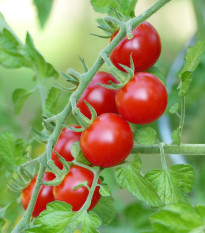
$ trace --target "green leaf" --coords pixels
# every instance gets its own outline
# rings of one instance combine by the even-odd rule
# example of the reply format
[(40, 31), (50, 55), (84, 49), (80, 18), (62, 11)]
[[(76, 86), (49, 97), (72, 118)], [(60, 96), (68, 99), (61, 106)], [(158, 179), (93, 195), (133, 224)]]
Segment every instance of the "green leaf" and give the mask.
[(192, 74), (198, 65), (200, 61), (200, 59), (202, 55), (205, 50), (205, 39), (198, 42), (193, 46), (188, 48), (187, 51), (187, 53), (185, 57), (185, 64), (182, 69), (179, 73), (179, 77), (181, 78), (181, 81), (178, 88), (179, 88), (179, 94), (180, 96), (184, 96), (187, 94), (192, 78)]
[(150, 127), (144, 127), (146, 128), (142, 128), (136, 131), (134, 135), (136, 141), (139, 143), (143, 145), (151, 145), (155, 143), (156, 139), (156, 133), (155, 129), (154, 129)]
[(26, 230), (26, 232), (51, 233), (49, 232), (56, 233), (62, 233), (66, 232), (67, 226), (72, 219), (76, 214), (77, 213), (72, 211), (72, 206), (67, 204), (68, 203), (57, 201), (53, 201), (55, 202), (52, 202), (47, 205), (47, 209), (40, 214), (35, 221), (34, 225), (35, 224), (33, 228)]
[(182, 201), (187, 201), (187, 197), (186, 193), (190, 192), (192, 188), (194, 179), (194, 173), (193, 168), (189, 165), (179, 164), (181, 165), (175, 165), (170, 168), (171, 169), (165, 170), (153, 170), (149, 172), (146, 174), (146, 178), (151, 182), (156, 189), (162, 201), (166, 204), (177, 203), (175, 202)]
[(19, 68), (23, 66), (28, 67), (32, 66), (31, 65), (31, 62), (26, 58), (24, 52), (24, 48), (20, 41), (16, 38), (14, 34), (7, 29), (5, 27), (0, 34), (0, 65), (7, 68)]
[(139, 157), (140, 156), (135, 156), (133, 162), (126, 162), (124, 166), (120, 166), (116, 168), (115, 173), (116, 180), (119, 185), (121, 189), (127, 188), (130, 192), (130, 193), (136, 197), (140, 200), (144, 201), (147, 205), (154, 206), (158, 206), (162, 205), (162, 203), (158, 195), (153, 186), (149, 182), (141, 173), (141, 169), (142, 163)]
[(111, 192), (108, 186), (103, 184), (101, 185), (100, 186), (99, 192), (101, 196), (108, 197), (111, 195)]
[(169, 110), (170, 113), (172, 114), (176, 114), (177, 113), (179, 108), (179, 104), (177, 103), (174, 104), (174, 106), (173, 104)]
[(181, 82), (179, 86), (178, 87), (179, 91), (179, 95), (181, 96), (185, 96), (188, 92), (192, 78), (192, 73), (188, 71), (184, 72), (181, 76)]
[(173, 141), (172, 144), (180, 145), (181, 139), (181, 132), (180, 128), (177, 128), (177, 129), (173, 131), (171, 136), (172, 136)]
[(146, 71), (149, 73), (151, 73), (158, 77), (163, 83), (165, 86), (166, 81), (165, 83), (165, 78), (160, 69), (156, 66), (152, 66), (151, 68)]
[(81, 150), (80, 146), (80, 142), (78, 141), (76, 142), (74, 142), (71, 147), (71, 153), (74, 158), (78, 158), (77, 157), (79, 154)]
[(58, 112), (57, 103), (58, 105), (58, 98), (61, 92), (59, 89), (52, 87), (49, 91), (46, 101), (46, 107), (45, 105), (46, 111), (46, 113), (49, 114), (57, 114)]
[(114, 202), (113, 198), (109, 197), (101, 197), (99, 202), (98, 203), (92, 211), (96, 213), (101, 219), (103, 224), (108, 224), (115, 218), (116, 212), (115, 208), (114, 207)]
[(93, 212), (92, 211), (90, 212), (89, 213), (85, 212), (81, 220), (82, 222), (82, 226), (81, 233), (95, 233), (100, 232), (95, 230), (102, 224), (102, 223), (101, 219)]
[(33, 43), (31, 36), (27, 32), (26, 41), (26, 46), (25, 50), (26, 54), (28, 57), (32, 62), (34, 68), (33, 69), (38, 72), (39, 78), (43, 79), (46, 78), (58, 78), (58, 74), (57, 72), (51, 64), (45, 61), (41, 54), (37, 51)]
[(143, 229), (143, 233), (146, 230), (151, 230), (151, 224), (149, 220), (150, 216), (155, 213), (155, 210), (146, 206), (142, 205), (142, 203), (138, 202), (137, 203), (133, 203), (127, 206), (125, 210), (124, 209), (124, 213), (126, 217), (129, 221), (129, 226), (132, 225), (135, 230), (135, 232), (141, 232)]
[(205, 214), (201, 215), (202, 214), (198, 212), (198, 207), (192, 207), (190, 204), (186, 203), (179, 203), (181, 202), (167, 206), (157, 213), (153, 215), (150, 219), (154, 230), (154, 233), (165, 233), (163, 232), (170, 233), (204, 233), (205, 225)]
[(13, 134), (8, 131), (6, 131), (1, 134), (0, 135), (0, 160), (3, 160), (5, 166), (9, 166), (13, 167), (14, 166), (14, 162), (13, 164), (15, 158), (14, 157), (15, 144), (15, 140)]
[(33, 0), (33, 2), (36, 7), (38, 15), (38, 17), (41, 27), (45, 27), (44, 26), (49, 16), (50, 12), (52, 8), (53, 2), (53, 0)]
[(135, 6), (137, 2), (137, 0), (91, 0), (91, 3), (95, 11), (102, 13), (108, 13), (109, 15), (113, 15), (113, 12), (111, 8), (114, 8), (122, 14), (127, 17), (134, 17), (134, 12)]
[(4, 219), (0, 218), (0, 231), (3, 232), (3, 230), (2, 229), (6, 222)]
[(29, 91), (25, 89), (20, 88), (18, 89), (17, 89), (13, 92), (12, 96), (12, 100), (14, 104), (14, 110), (16, 114), (20, 113), (20, 111), (22, 108), (25, 102), (28, 98), (33, 92), (34, 91)]

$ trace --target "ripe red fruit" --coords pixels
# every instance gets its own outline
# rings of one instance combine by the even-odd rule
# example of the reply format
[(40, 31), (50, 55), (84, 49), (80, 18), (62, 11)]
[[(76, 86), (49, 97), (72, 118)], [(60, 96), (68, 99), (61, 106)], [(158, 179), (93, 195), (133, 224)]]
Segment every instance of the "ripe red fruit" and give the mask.
[[(159, 35), (155, 28), (150, 24), (147, 22), (143, 22), (136, 28), (132, 32), (134, 37), (133, 38), (129, 40), (125, 37), (123, 39), (117, 46), (113, 51), (110, 56), (110, 58), (114, 65), (119, 69), (123, 71), (126, 71), (118, 64), (122, 64), (127, 66), (130, 67), (130, 56), (132, 53), (132, 56), (135, 68), (135, 72), (144, 71), (148, 70), (151, 66), (153, 66), (159, 57), (161, 52), (161, 43)], [(114, 37), (115, 37), (117, 33), (112, 37), (111, 41)]]
[(137, 124), (147, 124), (152, 122), (156, 120), (163, 114), (165, 110), (167, 105), (168, 97), (166, 89), (163, 83), (157, 77), (152, 74), (144, 72), (140, 72), (135, 74), (133, 78), (120, 90), (116, 93), (116, 104), (119, 112), (123, 117), (123, 118), (132, 123)]
[[(53, 191), (53, 187), (52, 186), (48, 186), (42, 185), (40, 188), (39, 194), (32, 214), (33, 217), (37, 217), (42, 211), (46, 209), (46, 205), (50, 202), (54, 201)], [(22, 190), (21, 197), (21, 201), (24, 208), (26, 210), (30, 201), (32, 194), (36, 183), (37, 175), (23, 191)], [(54, 179), (55, 179), (55, 175), (53, 173), (49, 172), (45, 172), (43, 180), (46, 181), (50, 181)]]
[(91, 163), (97, 166), (104, 167), (111, 167), (119, 164), (125, 160), (129, 154), (132, 148), (133, 144), (133, 133), (128, 123), (120, 116), (116, 114), (110, 113), (106, 113), (97, 117), (90, 127), (83, 132), (80, 139), (80, 144), (82, 152), (87, 160)]
[(115, 96), (116, 90), (111, 90), (96, 84), (97, 83), (99, 83), (109, 85), (109, 81), (111, 81), (115, 83), (118, 83), (114, 76), (106, 72), (98, 71), (100, 72), (97, 72), (92, 81), (84, 92), (77, 105), (82, 113), (89, 118), (91, 118), (91, 114), (88, 107), (87, 106), (84, 101), (85, 100), (96, 110), (97, 114), (98, 115), (109, 112), (113, 113), (117, 113), (117, 111), (115, 103)]
[[(63, 129), (59, 137), (53, 152), (52, 153), (51, 157), (55, 164), (57, 166), (61, 169), (63, 168), (63, 164), (59, 161), (59, 158), (54, 151), (58, 152), (66, 161), (71, 161), (73, 160), (73, 156), (72, 156), (70, 151), (73, 143), (80, 140), (81, 132), (74, 132), (71, 130), (67, 128), (63, 128)], [(72, 125), (72, 127), (76, 128), (80, 128), (80, 126), (76, 125)]]
[[(60, 185), (54, 187), (54, 196), (55, 200), (63, 201), (71, 205), (72, 205), (72, 209), (73, 211), (77, 211), (82, 207), (86, 200), (88, 196), (89, 192), (87, 188), (85, 187), (81, 187), (75, 190), (73, 190), (74, 187), (80, 184), (85, 181), (87, 181), (87, 185), (91, 188), (94, 177), (93, 173), (89, 170), (79, 166), (72, 166), (69, 172), (65, 177), (63, 181)], [(98, 185), (94, 192), (92, 199), (91, 204), (88, 210), (88, 211), (94, 208), (98, 202), (100, 198), (99, 189)], [(100, 183), (100, 178), (98, 181), (99, 185)]]

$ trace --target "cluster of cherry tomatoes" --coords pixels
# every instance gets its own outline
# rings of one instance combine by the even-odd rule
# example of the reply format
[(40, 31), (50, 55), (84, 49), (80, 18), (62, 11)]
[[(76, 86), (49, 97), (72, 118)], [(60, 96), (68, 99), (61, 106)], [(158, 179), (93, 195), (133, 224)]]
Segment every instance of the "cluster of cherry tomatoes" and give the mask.
[[(161, 50), (161, 44), (159, 35), (152, 25), (146, 22), (142, 22), (133, 32), (133, 38), (129, 40), (125, 37), (111, 53), (110, 58), (114, 65), (120, 70), (125, 71), (119, 64), (130, 66), (130, 55), (132, 54), (135, 72), (134, 76), (121, 90), (111, 90), (96, 84), (99, 83), (108, 85), (110, 81), (118, 84), (118, 80), (110, 74), (105, 72), (98, 72), (83, 94), (77, 105), (82, 113), (87, 117), (91, 119), (91, 114), (84, 100), (94, 107), (97, 113), (97, 117), (91, 125), (86, 130), (81, 133), (71, 131), (70, 129), (64, 128), (61, 133), (54, 149), (56, 151), (70, 163), (73, 159), (70, 150), (73, 143), (80, 140), (81, 150), (86, 159), (92, 164), (101, 167), (110, 167), (115, 166), (123, 162), (130, 153), (134, 142), (133, 132), (128, 122), (136, 124), (148, 124), (158, 119), (165, 111), (167, 104), (167, 92), (163, 83), (155, 76), (145, 71), (155, 64), (159, 57)], [(64, 201), (72, 205), (74, 211), (79, 210), (85, 202), (89, 192), (87, 188), (83, 187), (73, 190), (73, 188), (84, 181), (87, 181), (88, 186), (91, 187), (93, 179), (93, 174), (90, 170), (77, 166), (72, 166), (69, 172), (59, 186), (51, 187), (42, 185), (40, 191), (33, 214), (35, 218), (38, 214), (46, 208), (46, 204), (54, 200)], [(36, 180), (36, 177), (22, 193), (21, 198), (24, 208), (26, 208), (30, 200)], [(93, 208), (100, 199), (99, 186), (97, 186), (93, 196), (89, 210)], [(53, 151), (52, 155), (55, 165), (62, 169), (63, 166), (56, 155)], [(44, 176), (44, 180), (51, 180), (56, 177), (50, 172), (46, 172)], [(112, 41), (118, 32), (110, 39)], [(77, 128), (78, 126), (72, 126)]]

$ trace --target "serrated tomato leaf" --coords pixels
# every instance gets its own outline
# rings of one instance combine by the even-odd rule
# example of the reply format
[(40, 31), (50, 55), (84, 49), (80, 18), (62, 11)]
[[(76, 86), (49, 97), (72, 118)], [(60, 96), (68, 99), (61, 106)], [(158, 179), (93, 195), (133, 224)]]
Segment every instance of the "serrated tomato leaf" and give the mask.
[(52, 87), (49, 91), (48, 96), (47, 94), (46, 104), (45, 106), (46, 112), (48, 115), (51, 114), (57, 114), (58, 112), (58, 108), (57, 104), (58, 102), (58, 98), (61, 92), (59, 89)]
[(151, 145), (155, 143), (156, 139), (156, 133), (155, 129), (154, 129), (150, 127), (146, 127), (144, 128), (139, 129), (134, 133), (134, 137), (137, 142), (143, 145)]
[(185, 56), (185, 63), (182, 69), (179, 73), (179, 78), (181, 78), (181, 81), (178, 87), (180, 96), (185, 96), (188, 92), (189, 88), (192, 78), (192, 74), (198, 65), (200, 61), (200, 59), (202, 55), (205, 50), (205, 39), (198, 42), (193, 46), (188, 48), (187, 50), (187, 54)]
[(108, 13), (109, 15), (113, 15), (113, 12), (111, 8), (114, 8), (122, 14), (127, 17), (134, 17), (134, 12), (135, 6), (137, 2), (137, 0), (91, 0), (91, 3), (95, 11), (102, 13)]
[(156, 191), (152, 185), (141, 173), (141, 169), (142, 163), (138, 155), (137, 157), (137, 154), (132, 162), (127, 162), (123, 165), (120, 166), (115, 169), (115, 175), (117, 182), (119, 185), (121, 189), (127, 188), (131, 194), (138, 198), (139, 200), (144, 201), (147, 205), (154, 206), (161, 206), (162, 204), (161, 200)]
[(101, 197), (99, 202), (98, 203), (92, 211), (98, 215), (101, 219), (103, 224), (109, 224), (114, 218), (116, 214), (116, 211), (114, 207), (114, 199), (110, 197)]
[(187, 201), (188, 199), (187, 195), (191, 190), (193, 185), (194, 177), (194, 173), (193, 168), (189, 165), (182, 164), (178, 165), (173, 165), (170, 169), (166, 170), (153, 170), (147, 173), (145, 177), (151, 182), (156, 189), (158, 194), (163, 202), (167, 204), (175, 203), (179, 201)]
[(162, 210), (151, 216), (150, 220), (155, 233), (165, 233), (163, 232), (170, 233), (204, 233), (205, 219), (205, 214), (204, 212), (200, 212), (200, 209), (205, 208), (204, 206), (200, 206), (194, 207), (187, 203), (183, 203), (179, 202), (179, 203), (169, 205), (163, 208)]

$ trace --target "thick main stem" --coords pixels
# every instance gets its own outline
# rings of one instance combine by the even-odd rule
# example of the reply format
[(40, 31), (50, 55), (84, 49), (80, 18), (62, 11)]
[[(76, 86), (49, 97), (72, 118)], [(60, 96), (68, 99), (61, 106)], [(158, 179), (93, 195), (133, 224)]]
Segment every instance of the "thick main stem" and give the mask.
[[(181, 144), (180, 146), (176, 145), (171, 145), (165, 144), (164, 147), (164, 152), (167, 154), (177, 154), (182, 155), (180, 154), (187, 155), (192, 155), (196, 156), (201, 155), (205, 155), (205, 144)], [(131, 152), (131, 153), (150, 154), (158, 154), (160, 153), (160, 149), (159, 145), (154, 145), (148, 146), (136, 144), (134, 144), (133, 148)]]

